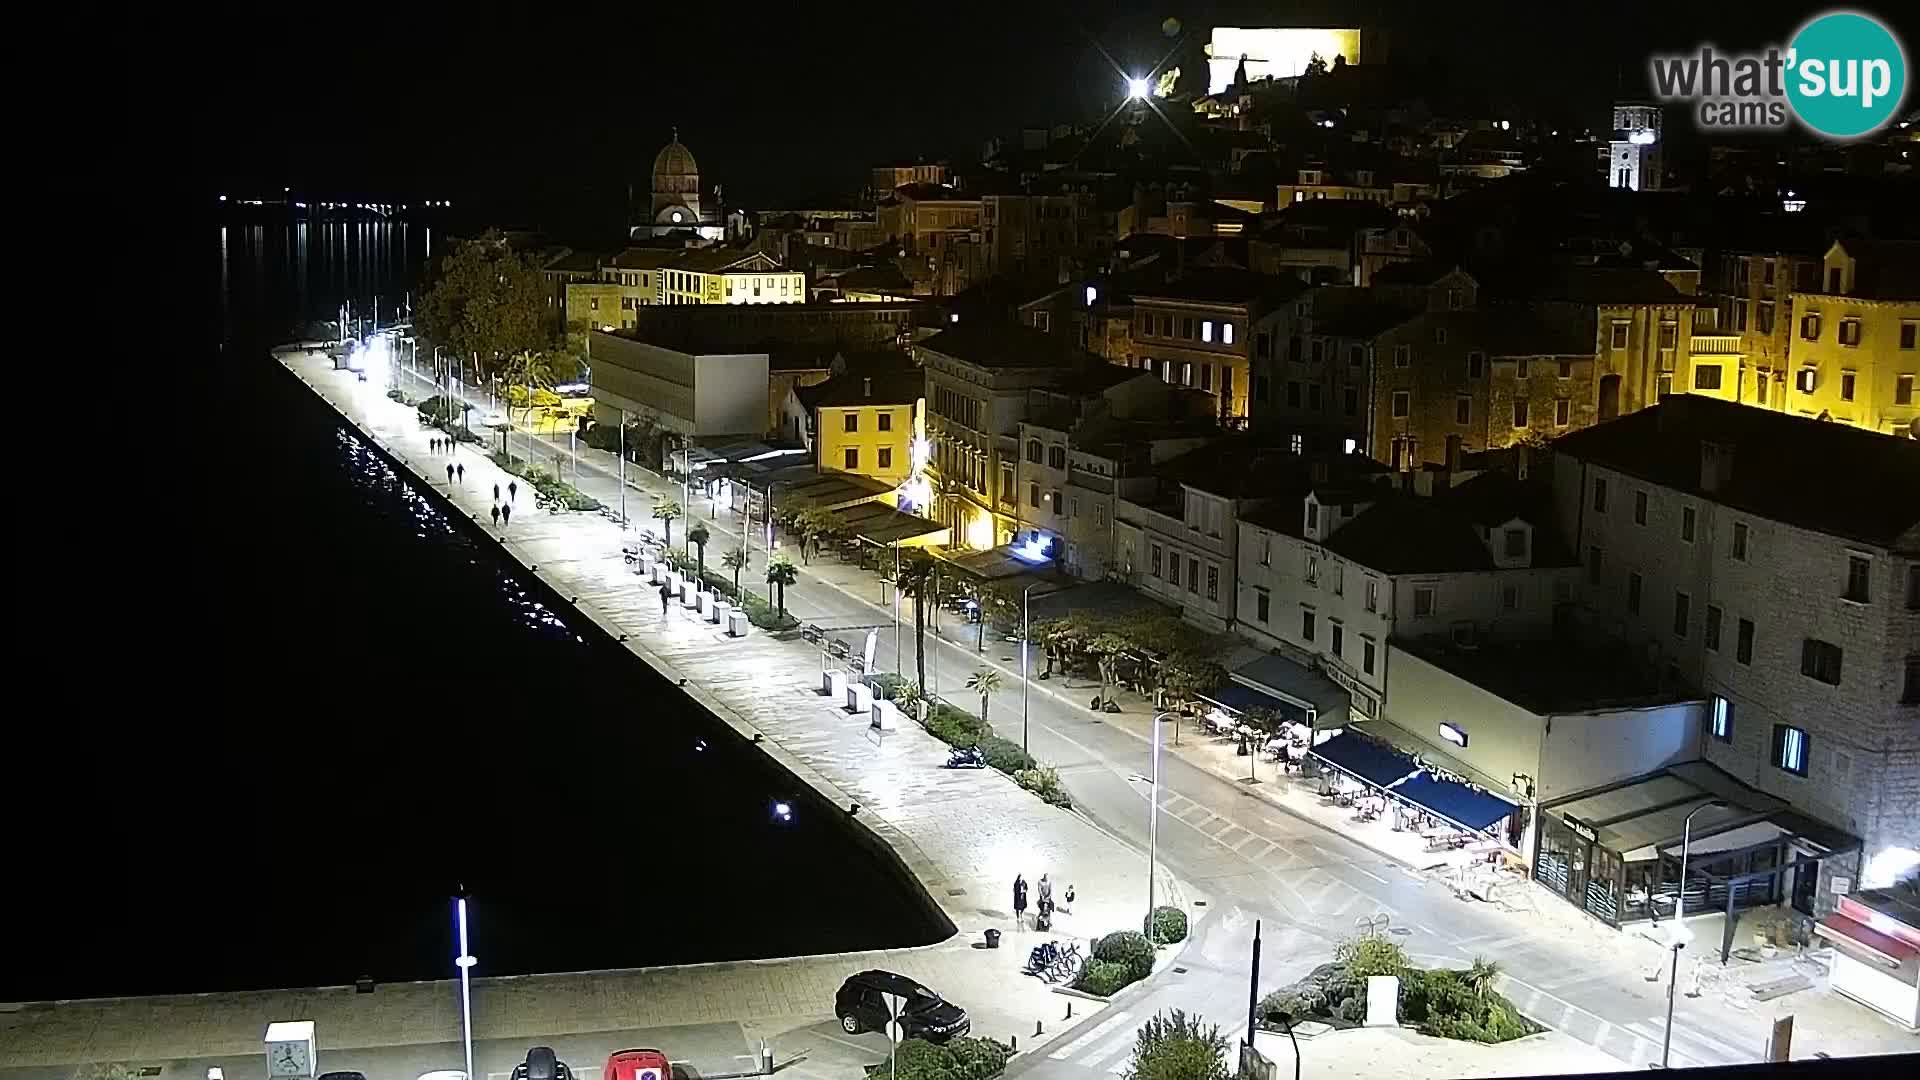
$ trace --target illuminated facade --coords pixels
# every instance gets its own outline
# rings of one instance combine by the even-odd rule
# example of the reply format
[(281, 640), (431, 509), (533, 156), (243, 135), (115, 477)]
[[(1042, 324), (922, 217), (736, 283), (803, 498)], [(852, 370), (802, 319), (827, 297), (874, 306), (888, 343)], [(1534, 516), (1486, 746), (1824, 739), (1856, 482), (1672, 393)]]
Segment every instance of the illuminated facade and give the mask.
[(814, 451), (819, 472), (853, 473), (899, 488), (915, 475), (915, 447), (925, 439), (924, 375), (912, 367), (875, 374), (844, 373), (817, 385), (797, 388), (793, 393), (808, 415), (806, 439)]
[(691, 233), (704, 240), (718, 240), (726, 233), (717, 208), (717, 192), (712, 204), (703, 206), (699, 168), (691, 151), (678, 140), (676, 131), (673, 140), (656, 155), (651, 174), (651, 196), (646, 224), (633, 227), (633, 235), (669, 236), (678, 233)]
[(1920, 262), (1920, 245), (1837, 240), (1825, 256), (1818, 288), (1793, 296), (1790, 332), (1793, 338), (1784, 392), (1786, 410), (1904, 437), (1920, 437), (1915, 418), (1920, 418), (1920, 339), (1920, 290), (1913, 267)]
[(805, 273), (786, 270), (765, 253), (715, 249), (688, 251), (663, 265), (657, 275), (660, 282), (660, 304), (801, 304), (808, 298)]
[(1330, 67), (1338, 56), (1350, 65), (1362, 62), (1362, 31), (1354, 28), (1254, 28), (1214, 27), (1208, 47), (1208, 94), (1221, 94), (1234, 84), (1237, 70), (1243, 62), (1248, 80), (1256, 81), (1266, 78), (1284, 79), (1302, 75), (1316, 56)]
[(1662, 188), (1662, 111), (1658, 105), (1622, 103), (1613, 108), (1613, 135), (1607, 150), (1606, 170), (1609, 187), (1635, 191), (1654, 191)]

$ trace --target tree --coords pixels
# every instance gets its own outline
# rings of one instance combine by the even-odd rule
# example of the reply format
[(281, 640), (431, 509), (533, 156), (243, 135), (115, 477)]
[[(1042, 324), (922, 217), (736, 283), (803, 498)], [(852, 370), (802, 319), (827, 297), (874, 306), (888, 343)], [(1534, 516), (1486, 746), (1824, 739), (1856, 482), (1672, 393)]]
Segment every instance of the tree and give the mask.
[(414, 315), (422, 336), (462, 357), (477, 357), (487, 372), (502, 358), (564, 348), (553, 332), (550, 307), (551, 291), (537, 262), (514, 251), (497, 231), (490, 231), (457, 247), (442, 260)]
[(1317, 51), (1312, 53), (1303, 74), (1307, 79), (1325, 75), (1329, 72), (1327, 62)]
[(1127, 1080), (1227, 1080), (1229, 1073), (1224, 1060), (1226, 1041), (1216, 1025), (1205, 1024), (1201, 1018), (1176, 1009), (1157, 1014), (1138, 1029), (1132, 1058), (1122, 1075)]
[(1110, 689), (1118, 680), (1118, 664), (1131, 648), (1129, 641), (1118, 633), (1104, 632), (1097, 635), (1089, 644), (1089, 649), (1096, 657), (1101, 685), (1100, 696), (1103, 702), (1110, 697)]
[(733, 581), (736, 597), (741, 592), (740, 577), (742, 570), (748, 568), (750, 563), (749, 554), (743, 547), (735, 546), (726, 552), (722, 557), (722, 565), (733, 572)]
[(918, 549), (902, 554), (895, 587), (902, 595), (911, 597), (914, 603), (915, 658), (918, 685), (926, 687), (924, 638), (926, 623), (926, 609), (934, 600), (933, 594), (936, 587), (936, 564), (931, 556)]
[[(1227, 682), (1227, 673), (1221, 665), (1212, 660), (1189, 657), (1179, 657), (1164, 666), (1162, 684), (1172, 693), (1179, 703), (1188, 702), (1198, 695), (1213, 690)], [(1171, 707), (1176, 702), (1168, 702)]]
[(672, 522), (684, 514), (680, 502), (664, 498), (656, 498), (653, 507), (651, 516), (663, 522), (665, 534), (665, 544), (670, 547)]
[(988, 719), (990, 695), (1002, 688), (1002, 680), (1000, 675), (995, 669), (983, 668), (974, 672), (967, 680), (966, 687), (980, 695), (981, 703), (980, 717), (984, 725)]
[(784, 589), (797, 581), (797, 568), (785, 555), (776, 555), (770, 560), (766, 573), (766, 581), (776, 588), (776, 604), (779, 615), (785, 618), (784, 601)]
[[(541, 392), (551, 393), (554, 386), (572, 378), (578, 368), (572, 358), (558, 351), (542, 350), (513, 353), (499, 369), (498, 374), (508, 389), (509, 411), (515, 403), (523, 407), (522, 420), (531, 429), (532, 412)], [(512, 393), (513, 389), (521, 390), (519, 396)]]
[(711, 537), (709, 531), (705, 525), (696, 523), (686, 531), (686, 540), (695, 547), (697, 560), (697, 580), (704, 582), (704, 550)]

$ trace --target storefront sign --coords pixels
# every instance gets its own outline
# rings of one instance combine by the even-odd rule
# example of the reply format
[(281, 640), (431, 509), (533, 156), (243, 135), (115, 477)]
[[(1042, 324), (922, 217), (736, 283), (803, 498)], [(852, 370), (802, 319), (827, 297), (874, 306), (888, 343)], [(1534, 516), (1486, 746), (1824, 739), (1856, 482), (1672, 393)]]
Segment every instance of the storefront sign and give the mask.
[(1577, 835), (1590, 842), (1597, 842), (1597, 833), (1595, 829), (1588, 825), (1569, 815), (1562, 815), (1561, 819), (1568, 828)]
[(1850, 878), (1837, 876), (1830, 879), (1830, 892), (1836, 896), (1843, 896), (1849, 894), (1851, 882)]
[(1465, 729), (1453, 724), (1442, 722), (1439, 726), (1439, 734), (1442, 739), (1464, 748), (1468, 745), (1468, 735)]

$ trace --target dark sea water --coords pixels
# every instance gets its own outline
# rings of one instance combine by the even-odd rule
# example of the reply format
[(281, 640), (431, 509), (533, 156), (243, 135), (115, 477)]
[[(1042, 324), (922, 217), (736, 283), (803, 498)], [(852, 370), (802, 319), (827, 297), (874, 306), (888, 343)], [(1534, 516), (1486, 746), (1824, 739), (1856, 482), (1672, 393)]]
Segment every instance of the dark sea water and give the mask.
[[(149, 477), (160, 502), (150, 521), (131, 520), (104, 557), (120, 564), (107, 591), (125, 614), (74, 646), (98, 661), (67, 685), (81, 712), (50, 711), (46, 749), (6, 755), (12, 777), (3, 798), (10, 922), (0, 941), (0, 1001), (270, 987), (452, 977), (451, 893), (468, 888), (477, 974), (511, 974), (763, 957), (931, 942), (943, 932), (884, 858), (852, 840), (843, 821), (812, 806), (799, 785), (590, 628), (575, 628), (479, 538), (445, 516), (264, 353), (305, 319), (329, 316), (344, 297), (363, 311), (378, 291), (389, 318), (437, 238), (416, 225), (229, 227), (205, 252), (218, 277), (219, 316), (175, 390), (192, 404), (179, 424), (141, 446), (132, 469)], [(795, 804), (791, 822), (772, 814), (778, 801)]]

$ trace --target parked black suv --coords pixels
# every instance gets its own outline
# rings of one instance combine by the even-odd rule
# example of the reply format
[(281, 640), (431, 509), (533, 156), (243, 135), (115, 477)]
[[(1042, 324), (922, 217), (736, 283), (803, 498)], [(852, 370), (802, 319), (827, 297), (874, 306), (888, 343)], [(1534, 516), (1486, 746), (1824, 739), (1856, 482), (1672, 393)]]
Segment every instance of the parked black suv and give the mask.
[(937, 993), (904, 976), (877, 969), (857, 973), (846, 980), (836, 995), (835, 1012), (843, 1030), (849, 1034), (885, 1030), (890, 1014), (887, 994), (899, 999), (899, 1018), (904, 1038), (919, 1038), (933, 1043), (967, 1035), (970, 1029), (970, 1020), (962, 1008), (941, 998)]
[(545, 1046), (537, 1046), (530, 1049), (525, 1060), (514, 1068), (511, 1080), (574, 1080), (571, 1071), (567, 1064), (559, 1060), (553, 1049)]

